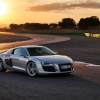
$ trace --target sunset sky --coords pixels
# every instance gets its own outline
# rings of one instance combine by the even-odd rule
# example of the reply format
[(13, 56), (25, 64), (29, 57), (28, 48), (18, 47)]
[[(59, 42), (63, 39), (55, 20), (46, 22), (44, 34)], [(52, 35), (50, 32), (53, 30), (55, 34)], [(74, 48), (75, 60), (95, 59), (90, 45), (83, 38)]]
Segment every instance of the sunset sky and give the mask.
[(57, 22), (61, 20), (62, 18), (69, 17), (74, 18), (77, 22), (82, 17), (94, 16), (98, 16), (100, 19), (100, 0), (0, 0), (0, 25), (9, 25), (11, 23), (15, 23), (20, 24), (18, 23), (33, 22), (39, 22), (46, 23)]

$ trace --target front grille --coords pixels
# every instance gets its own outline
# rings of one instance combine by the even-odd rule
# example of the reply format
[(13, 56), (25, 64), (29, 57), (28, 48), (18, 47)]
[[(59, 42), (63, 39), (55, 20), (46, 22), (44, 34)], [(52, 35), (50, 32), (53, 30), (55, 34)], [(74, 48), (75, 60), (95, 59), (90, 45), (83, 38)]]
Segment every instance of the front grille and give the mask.
[(44, 70), (44, 71), (51, 72), (55, 72), (56, 71), (54, 67), (55, 66), (42, 66)]
[[(68, 64), (59, 64), (59, 68), (61, 72), (67, 71), (71, 71), (72, 69), (72, 64), (70, 63), (66, 63)], [(66, 66), (66, 68), (63, 68), (63, 66)], [(68, 67), (67, 68), (67, 66), (68, 66)]]
[(71, 68), (63, 69), (60, 68), (61, 73), (62, 72), (67, 71), (71, 71)]

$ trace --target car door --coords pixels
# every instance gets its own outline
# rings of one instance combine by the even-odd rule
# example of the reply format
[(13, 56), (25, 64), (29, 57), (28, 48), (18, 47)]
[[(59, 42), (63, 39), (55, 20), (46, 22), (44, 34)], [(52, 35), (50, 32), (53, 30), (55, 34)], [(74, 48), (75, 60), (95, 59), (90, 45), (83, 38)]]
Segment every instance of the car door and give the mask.
[(24, 48), (18, 48), (14, 49), (14, 50), (11, 57), (13, 68), (24, 70), (25, 70), (26, 65), (28, 61), (27, 53)]

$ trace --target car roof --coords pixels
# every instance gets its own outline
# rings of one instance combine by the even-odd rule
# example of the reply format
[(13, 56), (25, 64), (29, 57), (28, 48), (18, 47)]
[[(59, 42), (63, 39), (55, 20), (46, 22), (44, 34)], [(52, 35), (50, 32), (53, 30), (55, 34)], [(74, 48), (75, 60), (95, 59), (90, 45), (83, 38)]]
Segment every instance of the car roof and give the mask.
[(20, 46), (17, 48), (21, 48), (19, 47), (24, 48), (36, 47), (44, 47), (44, 46), (32, 45), (28, 45), (26, 46)]
[(12, 48), (2, 51), (1, 52), (1, 53), (8, 52), (9, 52), (15, 49), (20, 48), (25, 48), (38, 47), (46, 47), (44, 46), (32, 45), (27, 45), (25, 46), (20, 46)]
[(46, 47), (44, 46), (32, 45), (28, 45), (24, 46), (20, 46), (8, 49), (1, 51), (0, 53), (7, 53), (11, 52), (15, 49), (20, 48), (25, 48), (38, 47)]
[(44, 47), (44, 46), (32, 45), (28, 45), (24, 46), (19, 46), (12, 49), (22, 48), (26, 48), (37, 47)]

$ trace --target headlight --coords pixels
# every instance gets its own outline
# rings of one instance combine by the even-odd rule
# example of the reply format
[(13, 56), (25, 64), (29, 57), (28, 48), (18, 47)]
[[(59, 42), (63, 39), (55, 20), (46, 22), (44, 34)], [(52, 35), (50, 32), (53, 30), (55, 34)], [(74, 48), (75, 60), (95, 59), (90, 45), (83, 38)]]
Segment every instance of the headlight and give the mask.
[(42, 66), (54, 66), (56, 64), (51, 64), (43, 61), (41, 62)]

